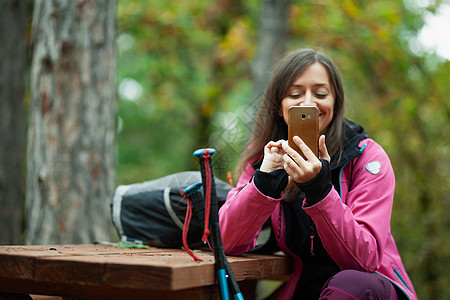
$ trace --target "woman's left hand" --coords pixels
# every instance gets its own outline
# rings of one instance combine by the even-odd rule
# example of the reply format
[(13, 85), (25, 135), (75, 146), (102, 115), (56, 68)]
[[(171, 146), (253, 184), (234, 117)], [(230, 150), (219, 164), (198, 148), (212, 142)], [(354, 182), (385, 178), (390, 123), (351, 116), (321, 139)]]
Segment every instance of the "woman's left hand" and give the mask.
[(288, 145), (287, 140), (282, 143), (283, 150), (287, 153), (283, 156), (284, 162), (284, 169), (295, 182), (302, 184), (310, 181), (316, 177), (321, 170), (322, 166), (320, 159), (324, 159), (330, 162), (330, 158), (325, 143), (325, 137), (323, 134), (319, 139), (319, 157), (318, 159), (308, 146), (297, 136), (294, 137), (294, 141), (306, 157), (305, 159), (297, 152)]

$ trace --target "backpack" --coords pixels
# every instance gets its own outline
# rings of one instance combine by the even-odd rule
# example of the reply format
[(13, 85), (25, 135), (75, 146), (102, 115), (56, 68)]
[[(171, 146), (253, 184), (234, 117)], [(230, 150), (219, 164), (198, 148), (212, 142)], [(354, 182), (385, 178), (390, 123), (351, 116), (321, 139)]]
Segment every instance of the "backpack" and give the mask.
[[(122, 242), (140, 243), (151, 246), (169, 248), (179, 248), (183, 245), (182, 240), (182, 232), (187, 206), (187, 200), (181, 195), (181, 191), (188, 186), (202, 181), (200, 171), (190, 171), (172, 174), (158, 179), (127, 185), (121, 185), (116, 188), (111, 200), (111, 212), (113, 225), (118, 233)], [(193, 214), (190, 224), (187, 241), (192, 247), (197, 247), (203, 244), (201, 240), (203, 233), (203, 220)], [(219, 207), (225, 202), (228, 192), (233, 188), (229, 184), (215, 177), (216, 189)]]

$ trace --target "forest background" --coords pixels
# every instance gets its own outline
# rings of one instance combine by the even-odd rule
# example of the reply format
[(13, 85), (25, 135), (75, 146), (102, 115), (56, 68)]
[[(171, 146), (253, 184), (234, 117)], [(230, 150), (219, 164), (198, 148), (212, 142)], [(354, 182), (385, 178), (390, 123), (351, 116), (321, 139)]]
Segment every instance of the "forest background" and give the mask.
[[(227, 171), (232, 171), (248, 137), (264, 85), (276, 60), (289, 50), (307, 47), (322, 50), (332, 57), (342, 72), (347, 98), (347, 117), (363, 125), (370, 136), (383, 146), (390, 158), (396, 174), (396, 191), (392, 219), (392, 230), (407, 270), (412, 279), (420, 299), (450, 299), (448, 267), (450, 254), (449, 222), (450, 100), (450, 61), (431, 52), (418, 42), (417, 35), (424, 23), (426, 13), (436, 13), (440, 7), (450, 4), (440, 1), (360, 1), (352, 0), (332, 1), (237, 0), (145, 1), (118, 0), (116, 10), (108, 10), (116, 14), (117, 70), (116, 82), (117, 102), (116, 148), (112, 150), (117, 161), (109, 172), (114, 176), (114, 184), (105, 190), (106, 195), (112, 195), (114, 186), (153, 179), (176, 172), (199, 169), (191, 152), (201, 147), (213, 147), (218, 151), (213, 160), (216, 175), (226, 180)], [(14, 224), (0, 223), (0, 244), (38, 242), (27, 229), (29, 210), (36, 206), (24, 205), (33, 196), (25, 191), (27, 173), (34, 157), (28, 154), (28, 162), (23, 164), (18, 196), (12, 198), (21, 207)], [(14, 172), (7, 164), (9, 153), (3, 151), (0, 167), (0, 206), (6, 207), (6, 175)], [(31, 27), (34, 1), (26, 1), (29, 14), (25, 34), (29, 61), (20, 62), (29, 66), (35, 49)], [(27, 82), (23, 94), (24, 121), (17, 128), (27, 128), (27, 116), (33, 113), (33, 91)], [(81, 242), (77, 240), (65, 240), (54, 236), (45, 242)], [(4, 233), (6, 227), (13, 228), (14, 238), (9, 240)], [(87, 217), (78, 212), (77, 223)], [(106, 198), (102, 209), (109, 214)], [(117, 238), (110, 232), (103, 239)], [(28, 82), (32, 76), (28, 70), (25, 77)], [(8, 143), (2, 136), (2, 149)], [(104, 222), (101, 226), (113, 227), (111, 223)], [(2, 208), (4, 221), (8, 211)], [(2, 107), (2, 115), (9, 112)], [(61, 224), (54, 224), (61, 231)]]

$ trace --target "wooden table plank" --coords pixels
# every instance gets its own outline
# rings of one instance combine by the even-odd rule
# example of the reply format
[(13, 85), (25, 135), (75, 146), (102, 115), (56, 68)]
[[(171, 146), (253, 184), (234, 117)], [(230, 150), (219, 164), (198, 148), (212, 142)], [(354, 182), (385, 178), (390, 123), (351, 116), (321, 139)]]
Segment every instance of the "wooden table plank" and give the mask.
[(61, 284), (47, 283), (38, 283), (34, 281), (22, 280), (14, 280), (0, 277), (0, 295), (4, 292), (19, 294), (27, 294), (57, 296), (70, 297), (67, 299), (81, 299), (85, 300), (93, 299), (97, 300), (102, 299), (125, 299), (129, 300), (138, 299), (153, 299), (176, 300), (181, 299), (186, 300), (215, 299), (219, 299), (218, 290), (213, 286), (209, 286), (200, 288), (196, 288), (174, 291), (164, 291), (148, 289), (143, 289), (125, 288), (98, 286), (82, 285), (78, 286)]
[[(151, 290), (155, 292), (190, 290), (194, 293), (195, 288), (214, 285), (215, 281), (214, 266), (214, 255), (208, 251), (200, 251), (196, 253), (204, 262), (195, 262), (184, 250), (151, 248), (147, 249), (126, 249), (105, 245), (51, 245), (49, 246), (0, 246), (0, 290), (4, 291), (7, 286), (26, 284), (35, 286), (35, 293), (40, 293), (44, 291), (36, 291), (39, 286), (49, 289), (59, 289), (63, 287), (65, 291), (69, 290), (73, 292), (85, 290), (108, 291), (124, 291), (131, 290), (145, 292)], [(239, 257), (228, 256), (228, 260), (237, 280), (255, 280), (290, 274), (292, 266), (287, 258), (283, 256), (244, 255)]]

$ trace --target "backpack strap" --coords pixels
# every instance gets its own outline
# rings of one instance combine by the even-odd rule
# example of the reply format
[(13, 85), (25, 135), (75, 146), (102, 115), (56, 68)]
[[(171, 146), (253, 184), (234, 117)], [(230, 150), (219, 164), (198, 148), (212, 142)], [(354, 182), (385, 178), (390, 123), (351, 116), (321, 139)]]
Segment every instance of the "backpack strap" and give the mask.
[(126, 241), (126, 236), (123, 229), (121, 219), (121, 211), (122, 201), (124, 194), (131, 188), (128, 186), (124, 185), (120, 185), (116, 190), (113, 196), (111, 205), (112, 207), (112, 218), (113, 222), (116, 227), (121, 239)]
[(171, 205), (170, 198), (170, 192), (171, 188), (170, 187), (166, 187), (164, 190), (164, 201), (165, 207), (169, 215), (175, 224), (182, 230), (183, 230), (183, 224), (179, 219), (176, 214)]

